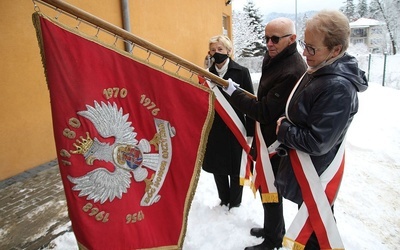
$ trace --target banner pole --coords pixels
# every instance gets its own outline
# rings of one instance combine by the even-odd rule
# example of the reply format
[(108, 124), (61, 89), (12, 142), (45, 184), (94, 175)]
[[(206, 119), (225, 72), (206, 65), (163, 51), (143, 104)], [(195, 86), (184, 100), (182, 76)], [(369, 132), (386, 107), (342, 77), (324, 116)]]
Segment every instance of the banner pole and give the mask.
[[(121, 28), (117, 26), (107, 22), (91, 14), (63, 1), (57, 0), (33, 0), (39, 2), (43, 2), (60, 9), (79, 18), (97, 26), (98, 27), (117, 35), (124, 39), (132, 42), (171, 61), (176, 63), (190, 70), (199, 75), (204, 77), (221, 86), (224, 87), (228, 85), (228, 81), (219, 77), (216, 75), (186, 60), (174, 54), (151, 43)], [(255, 98), (253, 94), (246, 92), (248, 94)]]

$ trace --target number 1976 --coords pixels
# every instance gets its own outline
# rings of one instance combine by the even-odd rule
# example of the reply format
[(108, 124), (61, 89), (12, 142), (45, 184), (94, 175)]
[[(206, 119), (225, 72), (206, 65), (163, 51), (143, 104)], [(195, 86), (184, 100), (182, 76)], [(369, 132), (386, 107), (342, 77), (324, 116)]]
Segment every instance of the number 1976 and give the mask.
[(156, 104), (150, 100), (151, 99), (145, 96), (147, 95), (141, 95), (141, 99), (140, 102), (145, 108), (146, 106), (148, 110), (151, 110), (151, 113), (155, 116), (157, 115), (160, 110), (157, 106), (156, 108)]

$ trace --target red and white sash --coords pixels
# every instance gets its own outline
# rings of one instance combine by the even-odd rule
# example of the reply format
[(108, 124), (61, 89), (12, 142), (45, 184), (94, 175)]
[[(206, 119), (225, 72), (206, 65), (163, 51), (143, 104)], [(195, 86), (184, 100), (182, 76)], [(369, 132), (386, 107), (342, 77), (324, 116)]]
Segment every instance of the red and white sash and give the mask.
[(246, 137), (246, 129), (244, 125), (241, 121), (232, 107), (223, 95), (219, 89), (214, 84), (209, 81), (199, 77), (200, 83), (201, 83), (209, 88), (215, 93), (216, 99), (214, 106), (216, 111), (235, 136), (239, 143), (243, 148), (241, 161), (240, 178), (241, 185), (245, 185), (246, 181), (250, 180), (250, 166), (252, 162), (252, 158), (250, 154), (250, 148), (251, 142), (247, 142)]
[(278, 197), (277, 190), (274, 184), (275, 178), (272, 167), (270, 159), (276, 152), (275, 150), (279, 144), (276, 140), (271, 146), (267, 148), (266, 144), (262, 135), (259, 122), (256, 122), (256, 137), (255, 135), (257, 150), (257, 157), (255, 167), (253, 171), (252, 185), (252, 189), (254, 193), (260, 188), (261, 194), (261, 198), (263, 203), (278, 203)]
[[(255, 169), (253, 172), (253, 177), (252, 188), (255, 193), (259, 188), (261, 191), (261, 197), (263, 203), (278, 203), (278, 197), (277, 190), (274, 184), (275, 178), (270, 160), (271, 157), (276, 153), (276, 149), (280, 144), (277, 140), (267, 148), (266, 144), (262, 135), (259, 122), (256, 122), (256, 134), (257, 156)], [(298, 86), (305, 74), (298, 80), (295, 89)], [(289, 99), (293, 94), (293, 90)]]
[[(344, 169), (344, 149), (345, 141), (343, 140), (342, 144), (333, 160), (326, 170), (319, 177), (312, 162), (310, 155), (297, 150), (290, 150), (289, 154), (291, 161), (293, 170), (300, 187), (304, 201), (286, 234), (283, 241), (283, 246), (296, 250), (302, 250), (313, 232), (315, 232), (321, 249), (344, 249), (344, 247), (330, 206), (333, 205), (341, 183)], [(292, 122), (289, 117), (288, 112), (289, 103), (305, 74), (305, 73), (296, 84), (291, 93), (287, 102), (285, 111), (287, 119)]]
[(342, 178), (344, 169), (344, 146), (345, 142), (343, 141), (334, 159), (325, 171), (319, 177), (309, 155), (303, 152), (292, 150), (289, 152), (295, 176), (299, 183), (304, 201), (288, 230), (284, 238), (283, 245), (291, 249), (300, 250), (304, 248), (312, 232), (315, 232), (321, 249), (344, 249), (344, 248), (331, 208), (336, 198)]
[(245, 185), (246, 181), (251, 181), (251, 187), (254, 193), (259, 189), (261, 190), (262, 203), (278, 202), (278, 197), (277, 190), (274, 184), (275, 178), (270, 160), (270, 158), (276, 153), (275, 149), (280, 144), (276, 141), (268, 149), (262, 135), (259, 122), (256, 122), (256, 134), (255, 136), (257, 148), (257, 155), (258, 155), (252, 177), (251, 179), (250, 165), (253, 160), (249, 153), (250, 153), (250, 148), (251, 142), (246, 142), (246, 132), (245, 128), (234, 110), (227, 100), (225, 99), (220, 90), (211, 83), (200, 78), (200, 83), (205, 83), (207, 87), (213, 90), (216, 97), (214, 108), (234, 134), (241, 145), (243, 149), (242, 156), (242, 160), (240, 172), (240, 177), (241, 185)]
[(261, 190), (262, 203), (278, 202), (278, 197), (277, 190), (274, 184), (275, 178), (270, 160), (270, 158), (276, 153), (275, 149), (280, 144), (276, 141), (268, 149), (262, 135), (259, 122), (256, 122), (256, 133), (255, 137), (257, 146), (257, 155), (258, 155), (252, 178), (251, 177), (250, 166), (253, 160), (250, 154), (250, 148), (251, 142), (246, 142), (246, 130), (243, 124), (232, 107), (223, 95), (220, 90), (211, 83), (200, 78), (200, 82), (206, 84), (206, 86), (213, 90), (216, 97), (216, 101), (214, 107), (217, 112), (233, 133), (243, 148), (242, 156), (242, 160), (240, 172), (240, 176), (241, 186), (251, 179), (251, 186), (254, 193), (259, 189)]

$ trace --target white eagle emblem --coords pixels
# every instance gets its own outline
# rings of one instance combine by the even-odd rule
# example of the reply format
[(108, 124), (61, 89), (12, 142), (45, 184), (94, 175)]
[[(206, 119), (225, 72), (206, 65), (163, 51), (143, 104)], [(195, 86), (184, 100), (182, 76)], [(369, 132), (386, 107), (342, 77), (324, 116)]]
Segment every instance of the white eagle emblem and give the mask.
[(126, 193), (131, 183), (131, 172), (136, 181), (142, 181), (146, 179), (148, 175), (148, 171), (145, 167), (157, 171), (159, 153), (149, 153), (151, 149), (150, 143), (157, 145), (157, 133), (151, 142), (145, 139), (139, 141), (135, 138), (137, 134), (128, 119), (130, 114), (123, 114), (122, 108), (118, 109), (116, 103), (107, 103), (101, 102), (101, 105), (95, 101), (94, 106), (86, 105), (87, 110), (77, 112), (79, 115), (86, 118), (92, 122), (100, 135), (104, 138), (114, 137), (115, 141), (113, 144), (101, 142), (96, 136), (92, 141), (88, 132), (86, 138), (82, 137), (74, 143), (76, 150), (70, 152), (74, 154), (82, 154), (87, 164), (92, 165), (95, 160), (100, 161), (111, 162), (114, 166), (114, 171), (111, 172), (105, 168), (100, 167), (80, 177), (74, 177), (68, 176), (69, 180), (76, 185), (71, 190), (80, 191), (79, 196), (87, 196), (87, 200), (103, 203), (108, 200), (111, 202), (116, 197), (121, 199), (123, 193)]

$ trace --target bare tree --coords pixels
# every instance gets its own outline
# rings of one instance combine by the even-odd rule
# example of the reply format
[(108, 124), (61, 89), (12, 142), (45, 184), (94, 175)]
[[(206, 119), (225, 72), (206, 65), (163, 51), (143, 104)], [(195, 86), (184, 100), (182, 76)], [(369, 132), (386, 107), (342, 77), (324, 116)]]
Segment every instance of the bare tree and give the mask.
[(257, 39), (257, 35), (250, 29), (249, 30), (250, 22), (251, 22), (250, 18), (246, 13), (239, 11), (233, 11), (233, 37), (234, 53), (236, 58), (243, 57), (243, 50), (244, 50), (251, 46), (252, 42)]
[[(397, 50), (396, 39), (395, 34), (398, 28), (398, 14), (400, 14), (399, 8), (400, 4), (398, 0), (392, 1), (374, 0), (370, 3), (378, 8), (376, 9), (381, 13), (379, 13), (382, 17), (388, 31), (391, 47), (394, 56), (397, 52)], [(379, 17), (378, 13), (375, 13), (375, 16)]]

